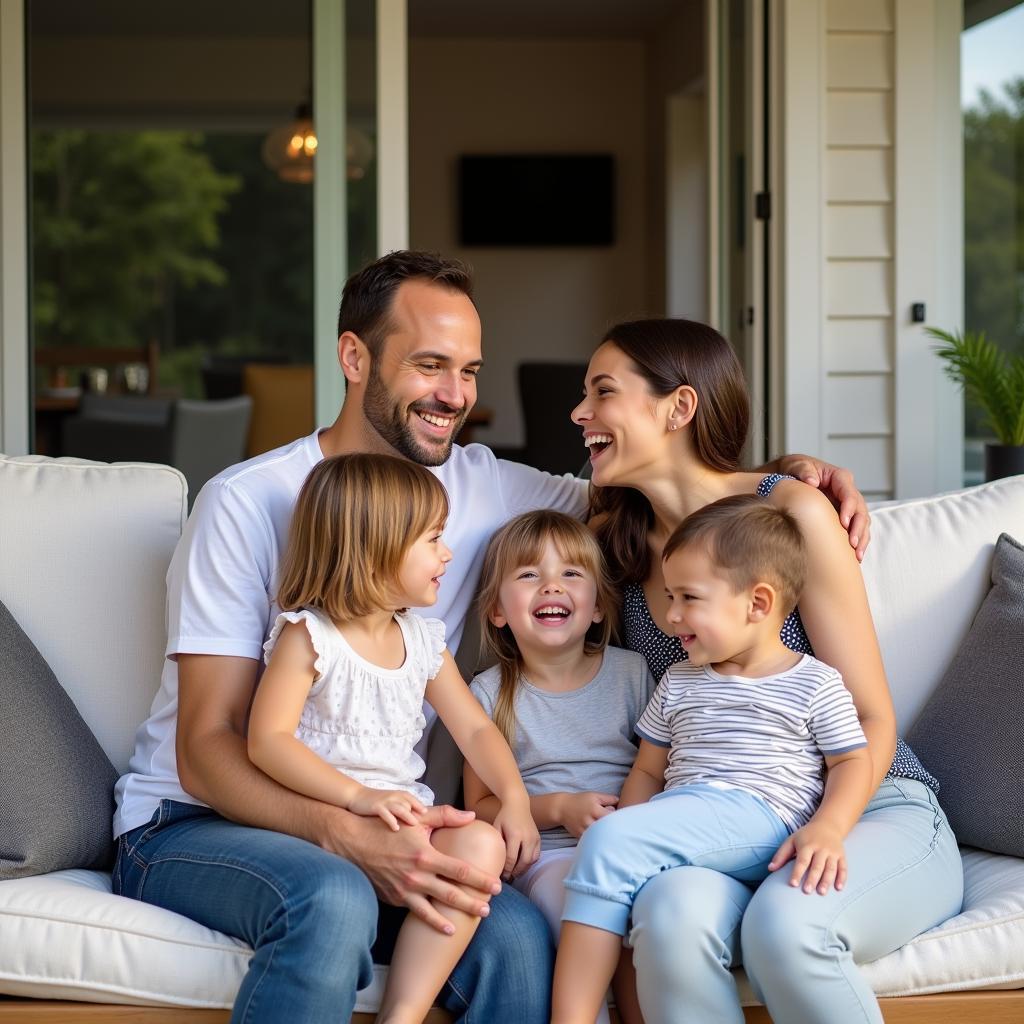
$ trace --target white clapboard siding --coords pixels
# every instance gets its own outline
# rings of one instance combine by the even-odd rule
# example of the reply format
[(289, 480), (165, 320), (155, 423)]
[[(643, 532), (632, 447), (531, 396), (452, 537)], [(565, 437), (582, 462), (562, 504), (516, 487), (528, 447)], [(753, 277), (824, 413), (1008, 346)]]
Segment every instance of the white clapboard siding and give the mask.
[(827, 0), (827, 22), (829, 31), (833, 32), (870, 30), (875, 31), (890, 31), (893, 27), (892, 0)]
[(830, 259), (889, 259), (893, 256), (892, 237), (892, 215), (891, 204), (843, 204), (829, 203), (826, 212), (826, 257)]
[(891, 373), (893, 368), (892, 336), (893, 330), (891, 317), (866, 318), (861, 317), (848, 319), (831, 318), (826, 321), (824, 343), (824, 370), (829, 373)]
[(871, 375), (830, 375), (826, 380), (824, 398), (825, 426), (830, 438), (844, 437), (851, 438), (862, 436), (891, 436), (893, 427), (892, 374), (883, 373)]
[(893, 464), (893, 441), (891, 437), (859, 437), (829, 437), (825, 449), (825, 458), (831, 462), (855, 469), (859, 488), (878, 497), (891, 496), (894, 489)]
[(892, 33), (869, 33), (859, 34), (829, 32), (827, 47), (826, 81), (828, 89), (855, 89), (888, 90), (892, 88)]
[(867, 4), (829, 3), (826, 11), (824, 85), (824, 154), (825, 184), (822, 214), (824, 227), (823, 274), (824, 305), (822, 430), (827, 451), (841, 454), (863, 488), (887, 497), (893, 489), (892, 453), (894, 424), (892, 359), (894, 275), (894, 195), (893, 0), (879, 0)]
[(892, 151), (888, 148), (876, 148), (858, 149), (832, 146), (826, 151), (826, 198), (830, 203), (891, 202), (893, 194), (893, 174)]
[(785, 437), (790, 451), (813, 447), (853, 470), (861, 490), (876, 498), (928, 494), (958, 486), (960, 405), (944, 381), (921, 324), (911, 322), (912, 305), (926, 303), (926, 324), (961, 325), (962, 207), (958, 52), (962, 10), (953, 0), (791, 0), (774, 6), (786, 57), (779, 83), (783, 107), (782, 244), (785, 369)]
[(829, 92), (826, 102), (826, 137), (828, 145), (847, 146), (886, 146), (892, 144), (892, 98), (889, 91), (851, 91), (835, 90)]

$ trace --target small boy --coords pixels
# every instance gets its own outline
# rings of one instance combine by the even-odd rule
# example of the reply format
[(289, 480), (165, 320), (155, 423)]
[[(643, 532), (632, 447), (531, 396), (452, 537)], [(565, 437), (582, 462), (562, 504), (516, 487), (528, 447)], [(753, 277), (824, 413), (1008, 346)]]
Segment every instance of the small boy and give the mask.
[(828, 767), (830, 800), (839, 788), (858, 795), (870, 785), (871, 765), (853, 701), (838, 672), (812, 657), (789, 650), (780, 640), (781, 625), (797, 603), (804, 583), (806, 555), (799, 527), (790, 514), (753, 494), (714, 501), (687, 518), (667, 541), (662, 557), (669, 604), (668, 620), (689, 658), (668, 668), (636, 728), (641, 745), (616, 812), (594, 823), (582, 836), (575, 862), (564, 884), (568, 890), (556, 967), (553, 1022), (592, 1021), (617, 963), (633, 900), (647, 880), (664, 869), (686, 865), (701, 866), (755, 885), (792, 855), (789, 837), (801, 829), (813, 834), (814, 858), (808, 866), (804, 890), (826, 892), (833, 881), (839, 889), (846, 874), (841, 831), (827, 822), (810, 822), (824, 793), (824, 766)]

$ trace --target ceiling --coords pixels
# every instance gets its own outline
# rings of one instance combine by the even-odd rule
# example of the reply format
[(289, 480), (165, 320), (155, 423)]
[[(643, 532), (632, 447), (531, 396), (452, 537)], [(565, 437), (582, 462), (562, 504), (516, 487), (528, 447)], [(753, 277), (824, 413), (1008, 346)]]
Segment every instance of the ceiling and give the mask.
[[(180, 0), (173, 3), (141, 3), (136, 0), (91, 0), (87, 3), (74, 3), (67, 0), (27, 0), (32, 33), (47, 36), (155, 36), (272, 37), (306, 35), (311, 22), (308, 4), (265, 0)], [(512, 3), (489, 0), (408, 0), (409, 32), (412, 37), (596, 37), (603, 38), (642, 37), (654, 31), (679, 7), (704, 0), (557, 0), (516, 0)], [(349, 0), (346, 6), (349, 32), (370, 34), (374, 7), (371, 0)]]

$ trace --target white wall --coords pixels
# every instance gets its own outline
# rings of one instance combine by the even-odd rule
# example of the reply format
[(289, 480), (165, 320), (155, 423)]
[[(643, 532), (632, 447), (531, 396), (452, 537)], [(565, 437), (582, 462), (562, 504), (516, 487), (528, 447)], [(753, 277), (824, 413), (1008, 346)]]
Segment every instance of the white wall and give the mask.
[[(480, 381), (479, 404), (494, 409), (493, 427), (479, 433), (480, 440), (503, 445), (522, 444), (521, 422), (515, 385), (515, 365), (526, 360), (586, 361), (606, 327), (617, 320), (647, 313), (645, 220), (648, 184), (645, 127), (645, 46), (642, 41), (449, 39), (415, 38), (410, 41), (410, 245), (435, 250), (469, 261), (476, 273), (476, 297), (483, 321), (485, 369)], [(617, 204), (614, 246), (581, 248), (460, 248), (457, 231), (457, 158), (464, 153), (612, 153), (615, 157)], [(576, 396), (566, 395), (566, 413)]]

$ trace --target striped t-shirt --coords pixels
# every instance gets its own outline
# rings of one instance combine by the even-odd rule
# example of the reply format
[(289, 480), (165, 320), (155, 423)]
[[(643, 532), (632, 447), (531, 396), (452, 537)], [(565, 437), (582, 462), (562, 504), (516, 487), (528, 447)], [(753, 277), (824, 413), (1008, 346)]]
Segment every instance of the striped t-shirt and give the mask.
[(709, 667), (680, 662), (668, 668), (637, 726), (637, 733), (647, 741), (670, 750), (665, 776), (665, 792), (693, 782), (741, 788), (763, 799), (793, 831), (803, 825), (817, 809), (823, 792), (824, 768), (823, 754), (836, 755), (867, 745), (851, 696), (837, 670), (805, 654), (795, 667), (777, 675), (755, 678), (721, 675)]

